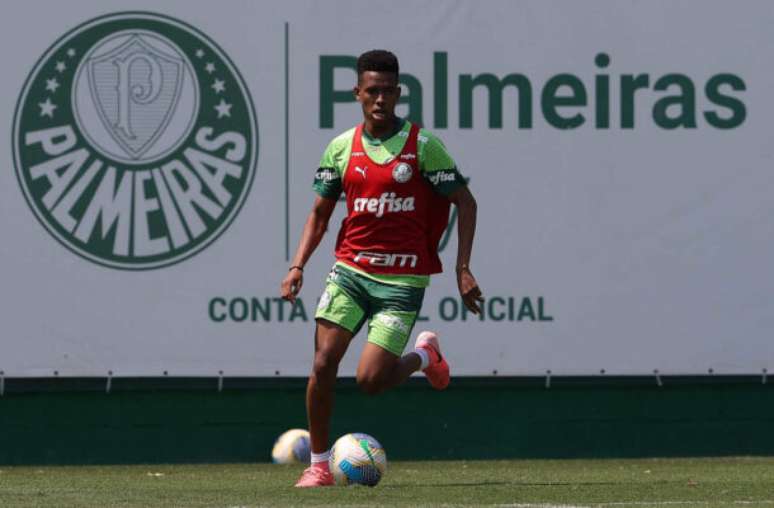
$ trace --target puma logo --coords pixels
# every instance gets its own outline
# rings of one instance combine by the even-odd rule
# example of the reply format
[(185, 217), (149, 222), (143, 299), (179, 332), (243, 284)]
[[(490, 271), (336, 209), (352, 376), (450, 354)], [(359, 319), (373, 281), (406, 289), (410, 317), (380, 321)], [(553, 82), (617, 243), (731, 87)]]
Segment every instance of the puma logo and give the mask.
[(366, 177), (366, 171), (367, 167), (362, 168), (358, 166), (355, 166), (355, 171), (359, 173), (363, 176), (364, 180)]

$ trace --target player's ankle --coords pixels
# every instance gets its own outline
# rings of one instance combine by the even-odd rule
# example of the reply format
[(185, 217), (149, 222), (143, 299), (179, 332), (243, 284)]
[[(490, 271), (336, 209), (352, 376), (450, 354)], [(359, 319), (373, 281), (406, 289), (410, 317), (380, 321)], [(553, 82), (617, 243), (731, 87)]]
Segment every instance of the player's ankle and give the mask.
[(329, 466), (330, 450), (326, 450), (326, 451), (318, 454), (313, 452), (311, 455), (311, 465), (313, 468), (320, 469), (327, 471), (329, 470)]
[(430, 363), (430, 359), (428, 351), (425, 348), (419, 347), (414, 351), (420, 358), (420, 362), (421, 362), (419, 370), (424, 370), (428, 367)]

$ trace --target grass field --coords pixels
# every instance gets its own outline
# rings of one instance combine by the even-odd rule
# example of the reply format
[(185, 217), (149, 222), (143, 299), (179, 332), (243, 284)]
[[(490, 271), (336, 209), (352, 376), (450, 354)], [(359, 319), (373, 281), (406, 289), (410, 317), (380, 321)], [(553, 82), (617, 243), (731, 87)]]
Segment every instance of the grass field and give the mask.
[(460, 461), (394, 462), (389, 464), (387, 475), (377, 487), (340, 487), (306, 490), (291, 487), (303, 467), (265, 464), (21, 467), (0, 467), (0, 504), (3, 508), (47, 506), (66, 507), (172, 507), (345, 506), (505, 506), (529, 508), (558, 506), (641, 507), (669, 507), (774, 506), (774, 458), (723, 458), (716, 459), (576, 460)]

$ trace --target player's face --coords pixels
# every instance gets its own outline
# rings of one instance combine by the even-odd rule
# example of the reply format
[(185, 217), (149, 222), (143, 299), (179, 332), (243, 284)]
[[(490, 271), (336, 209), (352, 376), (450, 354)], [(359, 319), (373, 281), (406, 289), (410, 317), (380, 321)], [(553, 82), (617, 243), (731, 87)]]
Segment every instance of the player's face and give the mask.
[(375, 127), (387, 127), (392, 128), (395, 115), (394, 110), (400, 95), (400, 88), (395, 74), (390, 72), (365, 71), (361, 74), (358, 84), (354, 89), (355, 97), (362, 105), (364, 117), (367, 123)]

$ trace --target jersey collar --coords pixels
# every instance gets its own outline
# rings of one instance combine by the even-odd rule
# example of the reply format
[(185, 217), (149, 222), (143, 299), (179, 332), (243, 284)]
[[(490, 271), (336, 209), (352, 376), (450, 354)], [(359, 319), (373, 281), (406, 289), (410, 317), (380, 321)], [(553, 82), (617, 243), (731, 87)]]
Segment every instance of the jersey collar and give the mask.
[(373, 137), (368, 134), (365, 128), (362, 129), (363, 136), (368, 143), (372, 145), (378, 145), (382, 144), (403, 130), (406, 124), (406, 120), (398, 117), (396, 117), (395, 125), (392, 131), (387, 135), (382, 137), (376, 138)]

